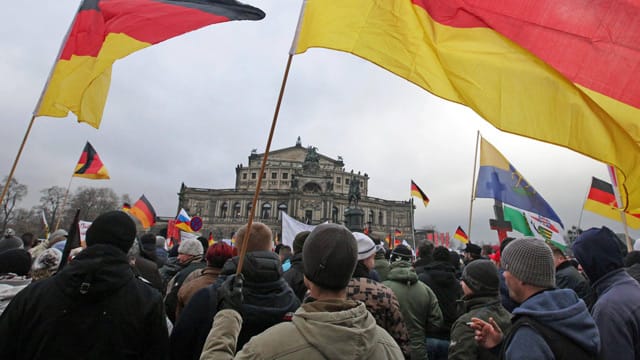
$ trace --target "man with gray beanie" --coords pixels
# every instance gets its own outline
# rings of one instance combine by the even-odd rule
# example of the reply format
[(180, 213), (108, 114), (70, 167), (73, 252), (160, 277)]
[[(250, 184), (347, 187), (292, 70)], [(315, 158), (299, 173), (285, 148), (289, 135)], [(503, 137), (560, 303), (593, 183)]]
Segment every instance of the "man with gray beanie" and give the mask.
[[(253, 337), (234, 358), (247, 359), (276, 359), (280, 358), (301, 359), (401, 359), (403, 355), (395, 342), (386, 331), (376, 325), (376, 321), (363, 303), (346, 299), (346, 288), (356, 264), (358, 251), (354, 237), (348, 229), (338, 224), (320, 224), (307, 237), (303, 249), (305, 281), (312, 297), (296, 311), (291, 321), (278, 324)], [(200, 359), (230, 359), (234, 357), (237, 338), (244, 319), (235, 308), (236, 304), (217, 313)], [(226, 291), (223, 301), (228, 300), (231, 305), (237, 303), (239, 299), (233, 297), (234, 291)], [(231, 276), (222, 286), (231, 289), (238, 285)]]
[(501, 356), (506, 359), (589, 359), (596, 358), (600, 348), (600, 341), (598, 329), (585, 304), (571, 289), (555, 289), (555, 267), (551, 250), (542, 240), (526, 237), (512, 241), (507, 245), (501, 257), (501, 265), (504, 269), (504, 277), (509, 290), (509, 296), (520, 305), (513, 310), (512, 328), (508, 333), (504, 333), (494, 319), (490, 318), (488, 322), (478, 318), (473, 318), (471, 326), (475, 331), (476, 339), (484, 348), (494, 348), (502, 341)]
[(87, 248), (81, 252), (66, 266), (54, 276), (31, 284), (14, 298), (0, 318), (0, 359), (122, 359), (131, 358), (142, 359), (166, 359), (168, 352), (168, 335), (161, 296), (158, 292), (136, 277), (125, 255), (133, 243), (136, 233), (135, 224), (126, 212), (110, 211), (97, 217), (87, 231), (86, 236)]
[(600, 228), (592, 228), (583, 232), (575, 241), (572, 248), (576, 258), (589, 278), (597, 298), (591, 312), (600, 332), (602, 348), (601, 354), (603, 359), (632, 360), (640, 359), (640, 296), (640, 285), (625, 271), (619, 238), (611, 230), (604, 226)]

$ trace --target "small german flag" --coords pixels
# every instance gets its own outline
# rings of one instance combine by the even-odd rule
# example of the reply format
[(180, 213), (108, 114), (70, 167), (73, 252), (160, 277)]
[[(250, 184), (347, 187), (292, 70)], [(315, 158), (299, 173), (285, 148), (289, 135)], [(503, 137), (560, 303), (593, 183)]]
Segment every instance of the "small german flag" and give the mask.
[(469, 243), (469, 239), (467, 235), (464, 231), (459, 225), (454, 235), (454, 238), (465, 244)]
[[(618, 209), (618, 205), (615, 196), (613, 186), (605, 181), (592, 177), (592, 184), (584, 204), (584, 209), (618, 222), (622, 222), (621, 213), (622, 209)], [(640, 214), (634, 214), (626, 213), (626, 221), (628, 226), (634, 229), (640, 228)]]
[(423, 191), (417, 186), (413, 180), (411, 180), (411, 195), (420, 199), (423, 203), (425, 207), (429, 204), (429, 199)]
[(143, 228), (147, 229), (154, 225), (156, 221), (156, 214), (154, 209), (143, 194), (138, 201), (133, 205), (129, 211), (130, 214), (140, 221)]
[(87, 142), (72, 176), (75, 177), (81, 177), (91, 179), (110, 179), (108, 172), (95, 150), (89, 142)]

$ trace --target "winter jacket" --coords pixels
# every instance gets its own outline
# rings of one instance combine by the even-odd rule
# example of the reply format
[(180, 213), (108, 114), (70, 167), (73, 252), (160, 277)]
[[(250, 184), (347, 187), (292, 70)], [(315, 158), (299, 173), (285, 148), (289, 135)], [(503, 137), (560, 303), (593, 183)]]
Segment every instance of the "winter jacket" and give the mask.
[(197, 269), (191, 272), (184, 281), (178, 292), (176, 315), (176, 320), (188, 302), (195, 293), (201, 289), (215, 283), (222, 269), (209, 266), (201, 269)]
[[(252, 338), (235, 357), (235, 359), (273, 359), (292, 360), (303, 359), (308, 360), (341, 359), (347, 360), (356, 359), (369, 360), (402, 359), (403, 355), (395, 342), (384, 329), (380, 328), (362, 303), (345, 300), (324, 300), (304, 304), (294, 314), (291, 322), (286, 322), (273, 326), (261, 334)], [(202, 355), (201, 360), (217, 359), (233, 359), (235, 341), (244, 320), (234, 310), (222, 310), (217, 314)]]
[(594, 283), (593, 286), (597, 294), (597, 300), (592, 309), (592, 315), (599, 329), (602, 348), (601, 355), (603, 359), (628, 360), (640, 360), (640, 301), (640, 285), (623, 269), (617, 269), (604, 276)]
[(636, 263), (638, 264), (634, 264), (626, 269), (629, 275), (633, 278), (640, 283), (640, 263)]
[(589, 282), (586, 277), (581, 274), (573, 265), (570, 261), (565, 261), (556, 267), (556, 288), (566, 288), (574, 290), (581, 299), (585, 300), (588, 296), (590, 287)]
[(437, 329), (428, 330), (426, 336), (446, 340), (449, 339), (451, 327), (459, 315), (458, 311), (457, 302), (462, 296), (462, 289), (459, 280), (455, 277), (456, 269), (449, 262), (435, 261), (423, 267), (424, 271), (418, 276), (419, 280), (428, 285), (431, 290), (436, 294), (443, 318), (443, 325)]
[(374, 268), (378, 274), (379, 277), (381, 281), (385, 281), (387, 278), (390, 268), (389, 260), (385, 258), (385, 256), (384, 251), (378, 251), (375, 256), (375, 261)]
[(134, 268), (134, 272), (148, 282), (151, 286), (159, 291), (159, 293), (163, 294), (164, 290), (162, 286), (162, 280), (159, 273), (156, 263), (151, 261), (146, 258), (140, 256), (136, 256)]
[(167, 286), (167, 293), (164, 300), (165, 304), (165, 310), (169, 319), (175, 324), (178, 304), (178, 295), (179, 291), (187, 277), (193, 272), (205, 267), (206, 263), (199, 261), (192, 261), (186, 265), (186, 266), (176, 273), (176, 274), (169, 282)]
[(291, 260), (291, 266), (289, 270), (283, 273), (283, 277), (285, 280), (293, 290), (297, 297), (302, 302), (306, 293), (307, 289), (304, 283), (304, 268), (302, 258), (302, 252), (294, 254)]
[(464, 297), (461, 301), (461, 308), (462, 314), (454, 323), (451, 330), (451, 334), (448, 359), (464, 360), (462, 359), (496, 359), (497, 355), (482, 347), (477, 344), (474, 338), (474, 330), (466, 324), (474, 317), (487, 321), (491, 317), (497, 322), (499, 326), (506, 335), (511, 325), (511, 315), (501, 304), (499, 295), (493, 296)]
[[(522, 304), (513, 311), (514, 321), (519, 316), (528, 316), (540, 323), (551, 328), (557, 332), (564, 335), (583, 348), (593, 352), (600, 351), (600, 336), (596, 324), (588, 311), (584, 302), (580, 300), (574, 291), (569, 289), (550, 289), (534, 295), (525, 300)], [(504, 344), (502, 348), (504, 358), (508, 360), (533, 359), (537, 360), (554, 359), (551, 350), (540, 334), (529, 326), (520, 326), (512, 336), (511, 340)], [(617, 357), (605, 359), (618, 359)]]
[(347, 287), (347, 298), (351, 300), (355, 300), (363, 302), (367, 308), (375, 318), (378, 325), (384, 329), (393, 337), (400, 347), (405, 356), (409, 357), (411, 350), (408, 330), (404, 321), (397, 298), (391, 289), (383, 284), (365, 277), (357, 277), (351, 279)]
[[(282, 277), (279, 255), (269, 251), (254, 251), (247, 254), (243, 264), (242, 273), (245, 279), (243, 289), (243, 303), (241, 314), (244, 320), (237, 342), (237, 350), (240, 350), (251, 337), (260, 333), (271, 326), (287, 319), (290, 314), (296, 311), (300, 303), (293, 291)], [(182, 312), (171, 334), (170, 341), (170, 355), (172, 359), (198, 359), (218, 309), (217, 289), (227, 276), (235, 273), (239, 257), (236, 256), (225, 263), (219, 277), (215, 283), (196, 292)]]
[(24, 276), (20, 276), (13, 274), (7, 274), (0, 276), (0, 315), (2, 314), (8, 305), (11, 301), (16, 295), (30, 284), (32, 280)]
[(442, 313), (438, 304), (438, 299), (432, 290), (426, 285), (418, 280), (418, 277), (410, 263), (405, 261), (397, 261), (390, 265), (389, 279), (382, 283), (392, 289), (398, 300), (405, 324), (408, 330), (411, 344), (411, 359), (427, 359), (427, 354), (425, 338), (428, 329), (433, 330), (438, 329), (443, 325)]
[(53, 277), (36, 282), (26, 288), (15, 297), (0, 319), (0, 359), (166, 359), (168, 352), (168, 335), (161, 296), (154, 288), (136, 278), (125, 254), (120, 250), (109, 245), (96, 244), (85, 249), (64, 268)]

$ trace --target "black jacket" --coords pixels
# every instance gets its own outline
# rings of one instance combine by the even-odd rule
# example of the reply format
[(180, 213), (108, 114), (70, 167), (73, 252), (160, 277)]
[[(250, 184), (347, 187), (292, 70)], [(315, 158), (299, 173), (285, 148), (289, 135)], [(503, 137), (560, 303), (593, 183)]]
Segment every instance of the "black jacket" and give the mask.
[(168, 351), (168, 334), (161, 296), (156, 290), (136, 277), (125, 254), (117, 248), (107, 245), (93, 245), (84, 250), (68, 265), (53, 277), (34, 283), (20, 292), (13, 300), (0, 319), (0, 359), (166, 359)]
[[(241, 311), (243, 322), (237, 343), (237, 352), (252, 337), (287, 318), (287, 314), (295, 312), (299, 306), (300, 302), (291, 288), (282, 277), (282, 270), (278, 255), (269, 251), (254, 251), (246, 255), (242, 271), (245, 279), (243, 290), (243, 303)], [(218, 279), (215, 283), (196, 292), (185, 307), (175, 325), (170, 338), (170, 355), (172, 359), (199, 359), (203, 347), (208, 334), (211, 329), (214, 316), (217, 312), (217, 289), (227, 276), (235, 273), (239, 257), (237, 256), (226, 262)]]
[(285, 280), (293, 290), (297, 297), (302, 302), (306, 293), (307, 289), (304, 283), (304, 268), (302, 260), (302, 253), (292, 255), (294, 256), (291, 259), (291, 265), (290, 269), (283, 273), (283, 277)]
[(428, 285), (436, 295), (440, 309), (443, 315), (443, 326), (436, 331), (428, 331), (426, 336), (442, 339), (449, 339), (451, 326), (459, 316), (457, 302), (462, 296), (462, 290), (459, 281), (456, 279), (454, 266), (447, 262), (435, 261), (428, 264), (423, 267), (424, 271), (418, 275), (419, 280)]
[(589, 292), (590, 286), (589, 282), (586, 277), (581, 274), (573, 265), (570, 261), (565, 261), (556, 267), (556, 288), (566, 288), (574, 290), (579, 297), (586, 301)]

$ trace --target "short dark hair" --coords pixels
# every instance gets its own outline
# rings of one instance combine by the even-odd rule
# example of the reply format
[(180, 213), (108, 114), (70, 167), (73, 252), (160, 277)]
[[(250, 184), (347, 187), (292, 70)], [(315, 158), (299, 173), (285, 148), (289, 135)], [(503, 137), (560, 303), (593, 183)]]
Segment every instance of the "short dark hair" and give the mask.
[(430, 242), (429, 241), (425, 241), (419, 246), (418, 251), (418, 256), (421, 258), (426, 258), (431, 257), (434, 249), (434, 245)]

